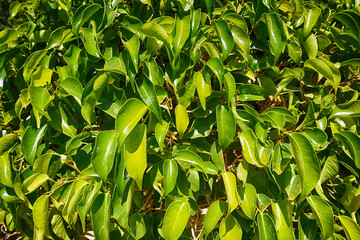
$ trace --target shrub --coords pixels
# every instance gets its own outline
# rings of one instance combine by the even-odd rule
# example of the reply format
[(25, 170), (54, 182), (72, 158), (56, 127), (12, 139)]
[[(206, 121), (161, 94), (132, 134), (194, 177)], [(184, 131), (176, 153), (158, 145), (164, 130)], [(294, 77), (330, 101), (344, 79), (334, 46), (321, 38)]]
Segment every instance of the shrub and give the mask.
[(360, 123), (359, 79), (360, 15), (357, 1), (306, 1), (300, 0), (264, 1), (161, 0), (123, 1), (36, 0), (11, 2), (8, 20), (0, 34), (0, 118), (2, 134), (0, 140), (0, 218), (3, 234), (36, 239), (79, 239), (92, 230), (96, 239), (296, 239), (360, 239), (359, 214)]

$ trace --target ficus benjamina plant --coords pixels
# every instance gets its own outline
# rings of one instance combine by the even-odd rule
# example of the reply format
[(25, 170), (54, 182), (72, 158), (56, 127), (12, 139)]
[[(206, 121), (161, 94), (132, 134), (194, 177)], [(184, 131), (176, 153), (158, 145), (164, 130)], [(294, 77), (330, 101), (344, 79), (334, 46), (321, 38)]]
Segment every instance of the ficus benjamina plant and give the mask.
[(262, 240), (321, 239), (360, 239), (359, 217), (360, 199), (360, 102), (359, 98), (360, 56), (360, 2), (353, 0), (227, 0), (18, 0), (4, 1), (0, 37), (0, 211), (1, 233), (2, 239), (82, 239), (90, 235), (96, 239), (199, 239), (258, 239)]

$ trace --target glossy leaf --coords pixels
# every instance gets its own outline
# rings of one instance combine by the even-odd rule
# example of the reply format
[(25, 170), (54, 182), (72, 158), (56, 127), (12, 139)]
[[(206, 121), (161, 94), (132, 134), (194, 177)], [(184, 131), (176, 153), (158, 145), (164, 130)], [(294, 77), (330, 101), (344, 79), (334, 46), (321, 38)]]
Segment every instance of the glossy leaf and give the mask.
[(307, 38), (308, 34), (309, 35), (317, 21), (321, 13), (321, 11), (319, 8), (315, 7), (312, 6), (304, 15), (305, 18), (304, 23), (303, 34), (304, 38)]
[(199, 96), (201, 105), (204, 110), (206, 110), (206, 98), (210, 96), (211, 94), (212, 89), (211, 88), (211, 83), (207, 82), (207, 78), (204, 78), (201, 72), (196, 72), (194, 75), (195, 83), (198, 95)]
[(235, 217), (230, 214), (225, 217), (220, 224), (219, 232), (220, 238), (222, 240), (241, 239), (242, 239), (242, 229)]
[(298, 133), (292, 133), (290, 136), (290, 141), (294, 152), (295, 160), (297, 164), (300, 177), (300, 182), (301, 192), (300, 201), (304, 200), (307, 195), (311, 192), (316, 185), (320, 178), (320, 167), (318, 159), (309, 141), (302, 134)]
[(277, 14), (273, 13), (269, 14), (266, 14), (265, 17), (268, 32), (270, 40), (270, 49), (272, 53), (275, 57), (275, 60), (277, 60), (283, 51), (286, 45), (286, 38), (282, 20), (280, 18)]
[(235, 44), (244, 52), (245, 56), (248, 56), (250, 53), (250, 40), (248, 35), (242, 28), (235, 25), (233, 25), (231, 30)]
[(219, 105), (216, 109), (216, 116), (218, 132), (218, 139), (219, 143), (222, 148), (222, 149), (226, 149), (232, 141), (235, 134), (236, 128), (235, 119), (231, 109), (221, 105)]
[(360, 149), (356, 146), (359, 146), (360, 142), (360, 137), (352, 132), (348, 131), (342, 131), (344, 132), (337, 133), (333, 136), (337, 139), (343, 144), (345, 152), (353, 159), (357, 168), (360, 168)]
[(85, 120), (90, 124), (94, 121), (93, 112), (96, 104), (99, 98), (109, 79), (109, 75), (105, 73), (98, 76), (94, 77), (86, 86), (83, 92), (81, 100), (82, 104), (82, 107), (81, 112)]
[(188, 15), (184, 17), (181, 20), (179, 16), (176, 16), (175, 19), (175, 23), (173, 31), (173, 43), (174, 53), (175, 57), (178, 56), (187, 40), (190, 34), (190, 26), (191, 28), (190, 21), (190, 16)]
[(111, 170), (114, 162), (114, 158), (116, 153), (117, 148), (116, 131), (102, 131), (97, 135), (96, 139), (93, 153), (91, 161), (94, 169), (101, 179), (106, 182), (107, 177)]
[(163, 222), (162, 231), (165, 239), (168, 240), (178, 239), (181, 235), (185, 228), (187, 223), (190, 216), (190, 205), (188, 201), (187, 201), (178, 200), (173, 202), (167, 207)]
[(217, 33), (217, 35), (220, 41), (222, 50), (222, 59), (223, 61), (228, 57), (232, 50), (234, 45), (234, 39), (227, 22), (226, 20), (221, 20), (213, 24), (214, 25)]
[(256, 141), (256, 137), (252, 130), (248, 129), (250, 130), (246, 130), (240, 133), (239, 136), (240, 141), (243, 152), (244, 158), (247, 162), (251, 164), (260, 166), (259, 151), (258, 153), (257, 145), (253, 143), (257, 142)]
[(333, 211), (330, 205), (323, 200), (323, 199), (318, 196), (313, 195), (308, 197), (307, 200), (315, 214), (318, 223), (320, 227), (321, 231), (322, 238), (327, 239), (331, 237), (332, 236), (334, 232), (334, 228)]
[(276, 232), (275, 226), (273, 221), (271, 217), (268, 214), (260, 213), (259, 214), (257, 217), (257, 221), (259, 232), (259, 239), (264, 240), (273, 240), (278, 239)]
[(165, 195), (169, 194), (176, 186), (178, 173), (178, 168), (177, 164), (174, 160), (170, 159), (166, 159), (163, 164), (164, 185), (164, 191)]
[(354, 239), (358, 239), (360, 236), (360, 229), (358, 225), (350, 218), (346, 216), (339, 216), (339, 219), (341, 223), (344, 228), (347, 239), (354, 240)]
[(126, 169), (128, 173), (136, 182), (139, 189), (142, 189), (143, 175), (147, 166), (147, 158), (146, 145), (147, 147), (146, 138), (146, 126), (141, 124), (142, 125), (136, 125), (125, 140), (123, 153), (124, 155)]
[(157, 98), (156, 92), (154, 86), (150, 80), (149, 80), (145, 77), (143, 77), (142, 80), (139, 85), (138, 90), (141, 97), (143, 101), (149, 108), (154, 114), (159, 122), (161, 123), (162, 121), (161, 113), (159, 105)]
[(123, 145), (124, 141), (129, 134), (143, 116), (145, 113), (147, 109), (146, 105), (139, 100), (134, 98), (131, 98), (126, 101), (121, 108), (118, 113), (115, 124), (115, 127), (118, 139), (118, 144), (120, 148)]
[(315, 59), (311, 59), (307, 60), (304, 64), (304, 67), (306, 67), (310, 68), (314, 70), (323, 76), (330, 81), (336, 92), (341, 79), (340, 71), (339, 73), (339, 71), (332, 62), (326, 60), (322, 58), (317, 58)]
[(50, 237), (49, 224), (49, 215), (48, 211), (49, 203), (49, 196), (47, 195), (43, 195), (38, 198), (34, 204), (33, 209), (33, 217), (34, 223), (36, 227), (40, 231), (46, 236)]
[(22, 151), (24, 155), (26, 161), (31, 165), (33, 165), (39, 145), (41, 142), (45, 134), (47, 129), (47, 125), (43, 125), (40, 129), (38, 129), (31, 127), (27, 128), (25, 132), (24, 136), (22, 140)]
[(239, 204), (237, 198), (236, 179), (235, 175), (233, 173), (229, 172), (224, 172), (221, 174), (222, 176), (225, 188), (227, 198), (228, 208), (228, 212), (230, 213), (234, 210), (236, 209)]
[(162, 123), (157, 123), (155, 127), (155, 137), (158, 144), (161, 150), (163, 150), (164, 146), (164, 143), (169, 126), (169, 123), (165, 121), (162, 121)]
[(191, 165), (194, 166), (198, 167), (202, 170), (206, 169), (205, 168), (204, 162), (200, 156), (199, 156), (195, 153), (189, 150), (179, 150), (175, 152), (174, 153), (174, 159), (180, 162), (186, 163)]
[(110, 193), (101, 193), (103, 194), (98, 195), (95, 200), (91, 208), (91, 212), (92, 222), (94, 233), (96, 239), (103, 239), (105, 240), (110, 239), (110, 207), (110, 203), (111, 197)]
[(182, 137), (187, 129), (187, 128), (189, 124), (189, 117), (185, 107), (179, 104), (180, 105), (177, 105), (175, 109), (176, 127), (178, 131), (180, 139)]
[(219, 200), (214, 202), (209, 206), (209, 207), (203, 221), (204, 221), (204, 227), (206, 234), (209, 234), (215, 227), (218, 223), (221, 218), (226, 211), (227, 209), (227, 204), (223, 201)]

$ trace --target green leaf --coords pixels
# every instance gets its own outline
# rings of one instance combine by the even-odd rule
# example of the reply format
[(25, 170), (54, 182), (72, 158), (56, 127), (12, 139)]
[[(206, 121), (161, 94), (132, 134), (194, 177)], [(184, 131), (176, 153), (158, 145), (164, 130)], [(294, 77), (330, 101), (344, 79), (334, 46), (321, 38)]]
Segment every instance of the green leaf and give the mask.
[(176, 14), (175, 20), (175, 24), (174, 26), (172, 36), (173, 34), (173, 43), (174, 53), (175, 57), (177, 57), (181, 51), (188, 38), (190, 34), (190, 26), (191, 28), (190, 21), (190, 16), (188, 15), (182, 18), (182, 19), (177, 15)]
[(272, 167), (275, 172), (279, 175), (283, 172), (290, 161), (291, 159), (291, 153), (283, 144), (279, 143), (277, 143), (274, 150), (272, 158)]
[(211, 82), (208, 82), (209, 79), (203, 77), (203, 74), (200, 72), (195, 72), (194, 76), (195, 82), (196, 87), (197, 91), (200, 101), (201, 105), (204, 110), (206, 110), (206, 98), (210, 96), (212, 91), (211, 86)]
[(79, 201), (83, 194), (83, 192), (88, 182), (82, 179), (77, 179), (72, 185), (67, 198), (65, 202), (65, 205), (62, 211), (62, 215), (66, 221), (70, 224), (75, 224), (77, 216), (75, 215), (76, 218), (74, 220), (74, 212), (77, 205)]
[(205, 4), (209, 15), (209, 18), (211, 18), (211, 13), (212, 13), (211, 9), (213, 5), (213, 0), (205, 0)]
[(334, 231), (334, 226), (333, 211), (331, 206), (320, 197), (315, 195), (314, 195), (307, 197), (307, 200), (315, 214), (318, 223), (320, 227), (322, 239), (327, 239), (331, 237), (333, 235)]
[(50, 219), (52, 230), (55, 234), (57, 236), (62, 239), (69, 240), (71, 240), (70, 239), (66, 231), (66, 229), (64, 225), (62, 216), (61, 215), (57, 210), (56, 212), (51, 214)]
[(222, 151), (219, 144), (217, 140), (212, 144), (210, 151), (211, 155), (211, 159), (212, 161), (215, 165), (220, 171), (225, 172), (225, 166)]
[(220, 224), (219, 232), (220, 238), (222, 240), (242, 239), (242, 230), (240, 225), (236, 219), (235, 217), (230, 214), (225, 217)]
[(352, 185), (353, 183), (351, 179), (351, 177), (346, 177), (344, 180), (345, 189), (345, 193), (341, 196), (340, 201), (341, 203), (348, 212), (349, 212), (353, 217), (360, 207), (360, 189), (359, 187), (355, 187)]
[(266, 14), (265, 17), (268, 33), (270, 40), (270, 49), (271, 53), (275, 56), (275, 61), (278, 61), (277, 60), (283, 51), (286, 45), (286, 37), (284, 28), (283, 23), (281, 19), (278, 15), (274, 13), (269, 13), (271, 14)]
[(49, 122), (51, 126), (60, 132), (70, 137), (75, 137), (77, 133), (77, 130), (78, 124), (73, 116), (69, 110), (61, 103), (53, 107), (50, 107), (48, 111), (51, 121)]
[(184, 136), (183, 135), (187, 129), (187, 128), (189, 124), (189, 117), (185, 107), (179, 104), (178, 104), (175, 109), (175, 115), (176, 127), (178, 131), (180, 139)]
[(33, 86), (38, 87), (50, 84), (53, 71), (51, 69), (43, 67), (44, 66), (39, 66), (35, 72), (31, 75), (31, 82)]
[(229, 27), (227, 21), (222, 19), (217, 22), (214, 22), (215, 29), (217, 33), (218, 38), (219, 38), (222, 50), (222, 60), (224, 61), (229, 55), (232, 51), (234, 44), (234, 39)]
[(163, 85), (164, 81), (163, 76), (163, 74), (156, 61), (152, 60), (153, 61), (146, 61), (145, 63), (147, 72), (145, 73), (149, 79), (153, 84), (154, 85)]
[(88, 21), (101, 7), (101, 5), (97, 4), (92, 4), (90, 5), (84, 5), (78, 8), (77, 9), (72, 20), (72, 27), (73, 33), (77, 36), (81, 27), (85, 24), (84, 23)]
[(101, 56), (97, 40), (97, 36), (94, 31), (94, 30), (87, 28), (81, 28), (81, 38), (84, 44), (86, 51), (91, 55), (95, 57), (100, 58)]
[(290, 140), (293, 150), (300, 177), (300, 183), (301, 195), (299, 201), (301, 203), (314, 188), (318, 182), (320, 178), (320, 167), (319, 162), (315, 153), (312, 146), (307, 138), (300, 133), (292, 133), (290, 136)]
[(338, 217), (341, 223), (344, 228), (347, 239), (351, 240), (355, 240), (360, 238), (360, 229), (357, 223), (353, 220), (350, 218), (346, 216), (340, 216)]
[(334, 152), (333, 153), (332, 150), (328, 156), (326, 156), (326, 160), (321, 171), (321, 174), (319, 183), (322, 184), (329, 180), (333, 178), (338, 174), (339, 170), (339, 165), (338, 160)]
[(128, 51), (130, 55), (130, 57), (134, 66), (134, 67), (137, 72), (139, 62), (138, 57), (139, 59), (139, 55), (140, 41), (138, 37), (139, 36), (134, 35), (128, 40), (130, 41), (122, 41), (125, 47)]
[(13, 45), (16, 41), (18, 36), (18, 33), (16, 29), (5, 29), (0, 32), (0, 50), (4, 50), (4, 47), (7, 48), (13, 47)]
[(72, 31), (65, 26), (62, 26), (53, 31), (49, 37), (48, 42), (47, 40), (47, 45), (46, 49), (50, 49), (58, 46), (65, 43), (70, 41), (74, 39), (75, 38), (71, 38), (73, 35)]
[(339, 71), (332, 62), (328, 61), (323, 58), (318, 58), (314, 59), (310, 59), (308, 60), (304, 63), (304, 67), (307, 67), (312, 69), (323, 76), (328, 80), (329, 80), (336, 92), (338, 87), (341, 80), (341, 75)]
[(257, 142), (256, 136), (252, 130), (248, 129), (240, 133), (239, 136), (240, 141), (243, 152), (244, 159), (249, 163), (257, 166), (261, 166), (259, 157), (259, 153), (256, 142)]
[(359, 41), (360, 33), (359, 20), (359, 16), (357, 13), (347, 10), (348, 11), (343, 11), (339, 12), (334, 15), (334, 18), (338, 20), (342, 23), (350, 30), (350, 34), (355, 37), (356, 40)]
[(158, 144), (161, 150), (162, 152), (164, 147), (164, 142), (166, 138), (166, 135), (168, 131), (169, 127), (169, 123), (165, 121), (162, 121), (162, 123), (157, 123), (155, 127), (155, 137)]
[(33, 206), (33, 217), (34, 223), (37, 229), (43, 233), (44, 235), (50, 238), (49, 225), (49, 216), (48, 212), (49, 204), (49, 196), (47, 195), (41, 195), (36, 201)]
[(354, 161), (357, 168), (360, 168), (360, 150), (358, 146), (360, 146), (360, 137), (354, 133), (350, 131), (341, 131), (343, 132), (336, 133), (335, 132), (334, 137), (342, 143), (345, 153)]
[(124, 156), (126, 169), (128, 173), (136, 182), (139, 189), (142, 189), (143, 176), (147, 166), (147, 160), (146, 129), (146, 125), (140, 124), (141, 125), (136, 125), (127, 137), (124, 144), (123, 155)]
[(316, 220), (314, 215), (309, 215), (305, 213), (303, 214), (301, 214), (299, 220), (299, 240), (304, 240), (315, 239), (316, 235), (317, 225)]
[(93, 168), (95, 171), (105, 183), (108, 175), (112, 169), (117, 148), (116, 133), (115, 131), (102, 131), (97, 135), (93, 152), (91, 160)]
[(184, 201), (178, 200), (173, 202), (167, 207), (165, 215), (163, 221), (162, 232), (165, 239), (166, 240), (175, 240), (179, 238), (182, 234), (187, 224), (188, 220), (190, 216), (190, 205), (188, 201)]
[(95, 239), (101, 239), (106, 240), (110, 239), (110, 216), (111, 212), (110, 205), (111, 197), (110, 193), (101, 193), (101, 194), (97, 196), (91, 208), (91, 213), (92, 225), (95, 237)]
[(255, 187), (251, 184), (249, 183), (245, 183), (245, 187), (243, 192), (241, 194), (240, 192), (241, 201), (240, 206), (242, 210), (246, 217), (253, 220), (255, 217), (255, 213), (257, 205), (257, 198), (256, 191)]
[(237, 187), (236, 179), (235, 175), (231, 172), (224, 172), (221, 174), (224, 183), (228, 206), (228, 212), (230, 213), (234, 210), (236, 209), (239, 204), (237, 198), (237, 190), (236, 185)]
[(257, 219), (257, 223), (259, 231), (259, 239), (262, 240), (277, 240), (278, 238), (273, 220), (272, 219), (268, 214), (263, 213), (259, 213)]
[(162, 121), (161, 113), (156, 93), (154, 86), (151, 81), (144, 76), (143, 76), (138, 88), (139, 93), (143, 101), (149, 108), (154, 114), (159, 122), (160, 124)]
[(97, 76), (96, 76), (90, 80), (88, 84), (86, 85), (82, 95), (81, 101), (82, 103), (81, 113), (88, 124), (90, 124), (95, 121), (94, 113), (94, 109), (97, 102), (102, 92), (109, 80), (109, 74), (105, 73), (102, 74)]
[(34, 191), (43, 184), (49, 179), (48, 175), (44, 174), (34, 173), (23, 181), (21, 185), (24, 194), (26, 194), (30, 193)]
[(26, 60), (24, 64), (23, 76), (25, 81), (29, 86), (31, 78), (31, 75), (44, 56), (46, 55), (46, 50), (40, 50), (31, 54)]
[(79, 211), (79, 216), (82, 226), (83, 231), (85, 231), (86, 218), (87, 214), (90, 210), (93, 203), (97, 194), (100, 189), (101, 185), (101, 181), (94, 181), (92, 184), (88, 185), (87, 189), (85, 190), (86, 192), (86, 194), (83, 200), (78, 203), (77, 208), (78, 213)]
[(205, 215), (203, 222), (206, 235), (208, 235), (215, 227), (218, 223), (221, 218), (226, 211), (227, 210), (227, 206), (226, 202), (219, 200), (217, 200), (210, 205)]
[(360, 66), (360, 58), (353, 58), (351, 59), (346, 60), (342, 62), (341, 63), (341, 67), (349, 66), (358, 67)]
[(231, 102), (231, 100), (235, 97), (236, 89), (236, 84), (235, 80), (233, 76), (230, 72), (227, 72), (224, 77), (225, 82), (225, 86), (227, 95), (227, 102), (229, 106)]
[(350, 102), (341, 104), (337, 104), (332, 110), (331, 114), (330, 115), (330, 119), (332, 119), (338, 117), (359, 117), (360, 115), (360, 101), (354, 101)]
[(303, 36), (305, 40), (308, 37), (316, 23), (321, 13), (321, 9), (317, 8), (319, 7), (311, 6), (311, 8), (307, 11), (304, 14), (305, 19), (304, 21)]
[(257, 85), (251, 84), (242, 84), (244, 85), (240, 85), (238, 89), (239, 93), (238, 99), (241, 101), (258, 101), (265, 100), (264, 95), (265, 92), (263, 88)]
[(35, 110), (37, 111), (48, 118), (49, 118), (48, 114), (46, 110), (46, 109), (50, 102), (51, 98), (47, 86), (35, 87), (36, 86), (31, 86), (30, 85), (29, 90), (31, 101), (31, 103)]
[(204, 171), (205, 167), (203, 159), (195, 153), (189, 150), (179, 150), (173, 152), (174, 154), (174, 159), (178, 161), (180, 162), (178, 163), (184, 163), (189, 164), (193, 166), (197, 167)]
[(13, 176), (12, 172), (11, 159), (9, 155), (9, 153), (8, 151), (3, 153), (0, 156), (0, 183), (11, 188), (13, 188)]
[(27, 128), (23, 137), (22, 142), (22, 151), (25, 159), (32, 167), (38, 150), (39, 145), (41, 142), (45, 134), (47, 129), (47, 125), (43, 125), (40, 129), (35, 129), (37, 128), (31, 127)]
[(218, 105), (216, 109), (216, 119), (218, 131), (218, 141), (222, 149), (226, 149), (232, 141), (234, 137), (236, 129), (236, 127), (235, 118), (231, 109), (222, 105)]
[(147, 107), (144, 103), (137, 99), (133, 98), (131, 98), (126, 101), (121, 108), (118, 113), (115, 124), (115, 128), (117, 133), (119, 148), (123, 145), (125, 139), (132, 130), (143, 116), (145, 113), (147, 109)]
[(172, 45), (171, 44), (171, 40), (168, 34), (162, 26), (154, 22), (147, 22), (149, 23), (145, 23), (141, 28), (141, 33), (148, 37), (156, 38), (157, 39), (163, 42), (168, 46)]
[[(294, 38), (291, 38), (287, 45), (288, 51), (290, 58), (294, 60), (295, 62), (299, 64), (301, 60), (302, 54), (302, 50), (298, 39)], [(299, 0), (295, 1), (297, 2), (301, 1)]]
[(141, 239), (146, 233), (146, 228), (144, 220), (140, 213), (135, 213), (130, 216), (130, 228), (132, 232), (136, 239)]
[(329, 143), (327, 141), (328, 137), (326, 133), (320, 129), (318, 128), (315, 128), (311, 129), (306, 129), (301, 133), (306, 137), (307, 137), (310, 142), (315, 150), (318, 151), (323, 150), (327, 147)]
[(307, 37), (303, 44), (305, 49), (306, 54), (307, 54), (310, 59), (315, 59), (317, 55), (318, 51), (318, 45), (316, 37), (314, 34), (312, 34), (308, 37)]
[(278, 239), (282, 240), (289, 239), (294, 239), (292, 224), (292, 215), (293, 207), (290, 201), (286, 200), (281, 200), (276, 202), (272, 202), (271, 204), (273, 215), (275, 219), (275, 225), (278, 238)]
[(242, 28), (235, 25), (233, 25), (231, 29), (235, 44), (244, 52), (245, 56), (249, 56), (250, 52), (250, 39), (247, 33)]
[(178, 172), (178, 168), (177, 164), (174, 160), (170, 159), (166, 159), (163, 164), (164, 185), (164, 194), (167, 195), (176, 187)]
[(83, 92), (83, 88), (80, 82), (80, 81), (75, 78), (71, 77), (69, 77), (60, 82), (59, 85), (67, 92), (75, 98), (78, 103), (81, 103), (81, 99)]
[(7, 151), (12, 148), (15, 144), (19, 142), (19, 138), (16, 134), (10, 133), (5, 135), (0, 138), (0, 155), (4, 154)]
[(220, 88), (222, 88), (222, 86), (224, 79), (225, 72), (224, 71), (224, 67), (222, 63), (219, 58), (215, 57), (213, 57), (206, 62), (206, 66), (208, 66), (212, 71), (218, 79), (220, 84)]

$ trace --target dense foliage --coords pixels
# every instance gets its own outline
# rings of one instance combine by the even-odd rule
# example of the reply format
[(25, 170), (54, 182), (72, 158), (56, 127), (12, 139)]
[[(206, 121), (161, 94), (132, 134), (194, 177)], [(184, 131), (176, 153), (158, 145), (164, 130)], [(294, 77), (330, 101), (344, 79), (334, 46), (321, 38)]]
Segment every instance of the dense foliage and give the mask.
[(0, 152), (0, 223), (3, 236), (42, 239), (78, 239), (91, 230), (97, 239), (275, 239), (360, 239), (359, 221), (360, 193), (359, 181), (360, 155), (360, 102), (359, 98), (360, 36), (360, 14), (359, 1), (314, 0), (254, 0), (250, 1), (190, 0), (103, 0), (30, 0), (11, 2), (8, 16), (0, 34), (0, 121), (1, 125)]

